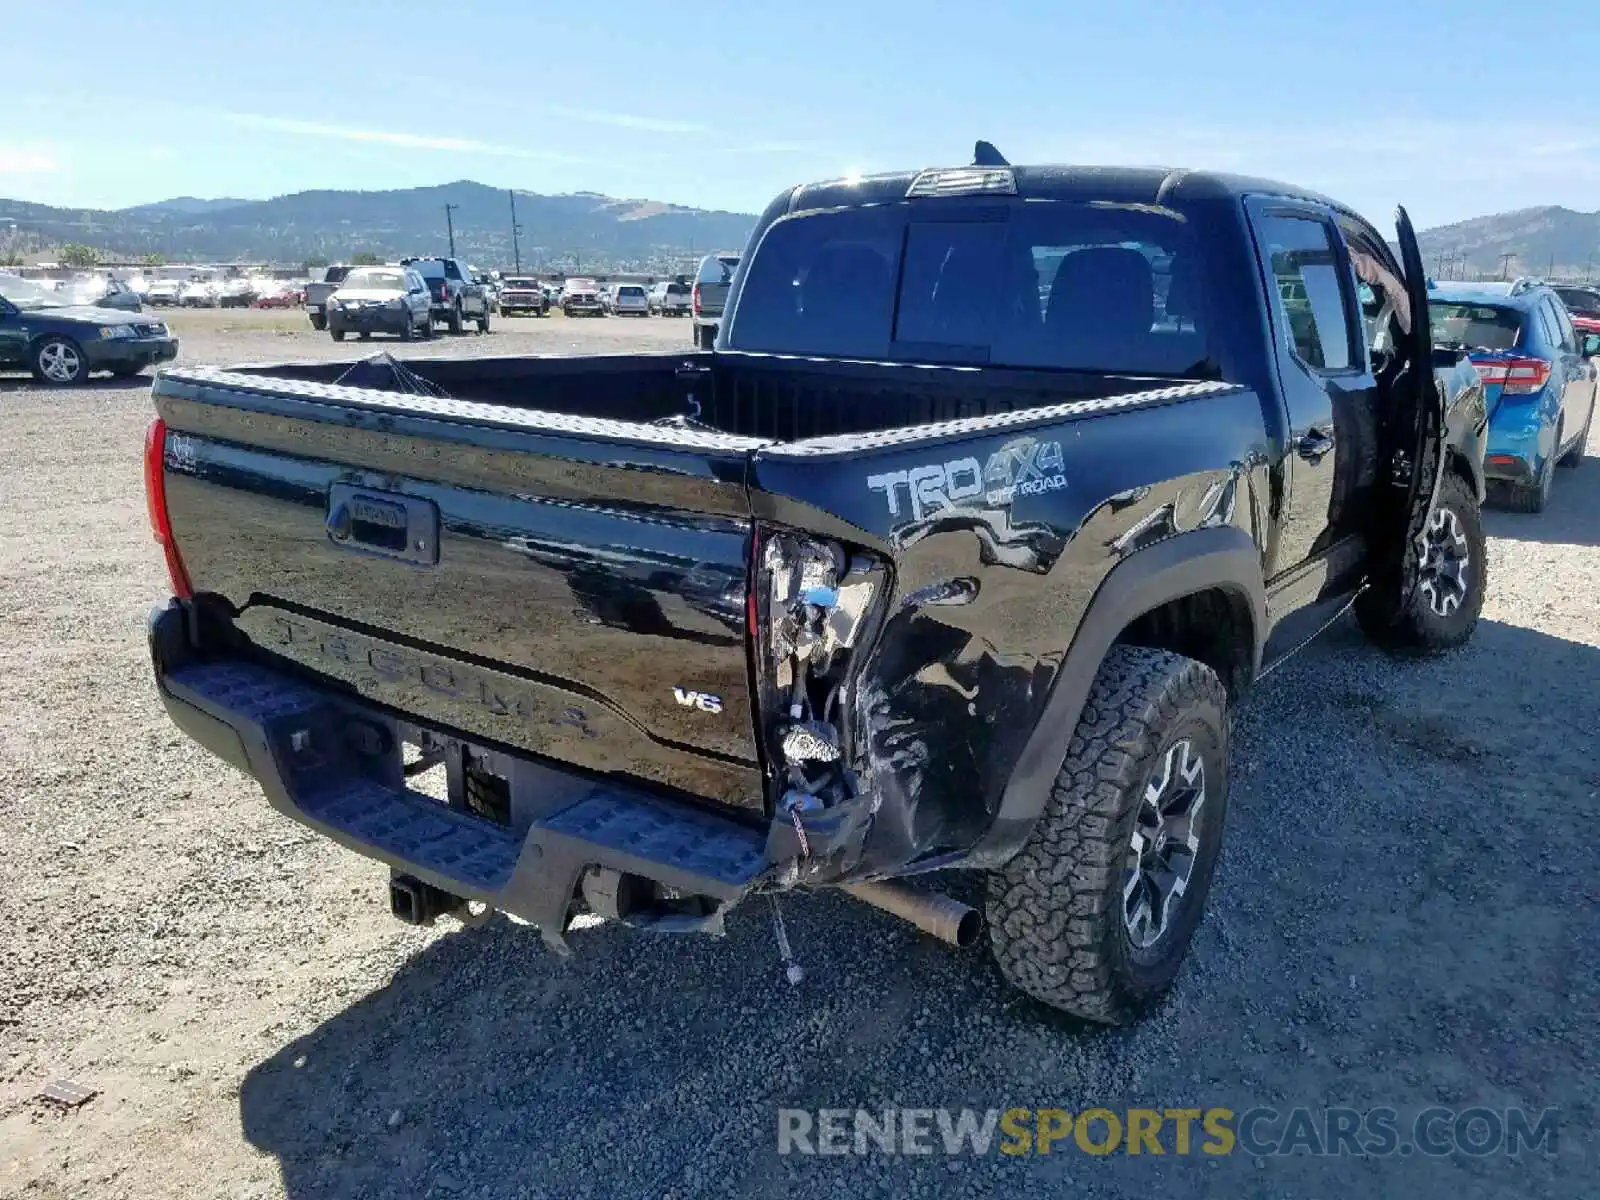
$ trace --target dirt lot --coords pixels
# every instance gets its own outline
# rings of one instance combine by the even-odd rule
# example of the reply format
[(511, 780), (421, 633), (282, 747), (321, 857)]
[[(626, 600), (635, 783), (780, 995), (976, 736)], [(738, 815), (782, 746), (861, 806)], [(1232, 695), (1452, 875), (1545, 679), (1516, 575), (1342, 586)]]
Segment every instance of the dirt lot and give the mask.
[[(798, 992), (785, 989), (762, 910), (735, 913), (727, 940), (661, 940), (606, 927), (581, 936), (573, 961), (556, 960), (525, 927), (408, 931), (386, 916), (383, 868), (321, 842), (270, 811), (255, 786), (184, 741), (159, 710), (148, 676), (142, 623), (165, 578), (145, 525), (139, 448), (150, 412), (145, 382), (47, 392), (13, 376), (0, 383), (0, 671), (0, 889), (0, 1197), (61, 1197), (810, 1197), (870, 1195), (1595, 1196), (1600, 874), (1591, 842), (1600, 778), (1593, 748), (1600, 698), (1600, 461), (1560, 473), (1549, 514), (1490, 516), (1493, 583), (1479, 635), (1467, 650), (1429, 663), (1392, 663), (1345, 625), (1261, 685), (1238, 714), (1231, 823), (1209, 914), (1171, 1001), (1137, 1030), (1081, 1029), (1006, 991), (983, 954), (947, 951), (886, 917), (830, 897), (789, 904), (789, 932), (810, 976)], [(1402, 1121), (1428, 1106), (1561, 1109), (1557, 1154), (1346, 1157), (1087, 1156), (1064, 1142), (1049, 1157), (801, 1158), (776, 1154), (777, 1107), (882, 1107), (1394, 1107)], [(356, 353), (309, 332), (300, 313), (177, 313), (185, 361), (221, 362)], [(687, 321), (500, 321), (491, 334), (405, 346), (406, 355), (688, 344)], [(33, 1098), (43, 1083), (65, 1075), (100, 1091), (84, 1108), (64, 1114)]]

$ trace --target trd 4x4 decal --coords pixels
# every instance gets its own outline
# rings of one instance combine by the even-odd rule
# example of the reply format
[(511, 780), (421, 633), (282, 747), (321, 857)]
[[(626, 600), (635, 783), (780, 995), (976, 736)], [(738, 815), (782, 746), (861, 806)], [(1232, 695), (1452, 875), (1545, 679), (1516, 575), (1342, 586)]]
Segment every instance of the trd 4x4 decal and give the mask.
[(911, 519), (919, 522), (928, 515), (982, 497), (983, 504), (991, 508), (1010, 505), (1017, 495), (1034, 495), (1066, 488), (1061, 446), (1058, 441), (1039, 442), (1028, 436), (1006, 443), (983, 463), (973, 456), (867, 477), (869, 490), (884, 492), (890, 516), (901, 516), (902, 489), (908, 498)]

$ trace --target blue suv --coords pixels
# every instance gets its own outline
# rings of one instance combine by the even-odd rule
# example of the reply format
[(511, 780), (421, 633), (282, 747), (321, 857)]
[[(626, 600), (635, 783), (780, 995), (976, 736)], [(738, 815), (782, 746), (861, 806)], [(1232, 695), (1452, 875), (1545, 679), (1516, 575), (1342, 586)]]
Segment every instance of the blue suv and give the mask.
[(1529, 512), (1543, 511), (1549, 497), (1554, 466), (1576, 466), (1581, 462), (1596, 402), (1597, 370), (1585, 354), (1600, 351), (1600, 345), (1577, 333), (1564, 304), (1553, 288), (1534, 278), (1507, 283), (1430, 283), (1430, 315), (1435, 345), (1468, 353), (1483, 382), (1490, 415), (1484, 473), (1507, 507)]

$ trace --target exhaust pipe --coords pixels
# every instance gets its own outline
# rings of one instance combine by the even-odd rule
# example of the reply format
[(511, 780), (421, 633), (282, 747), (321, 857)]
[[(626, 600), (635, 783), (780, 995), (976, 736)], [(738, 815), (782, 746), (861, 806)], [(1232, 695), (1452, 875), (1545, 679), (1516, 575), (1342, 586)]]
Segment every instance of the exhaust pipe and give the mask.
[(976, 944), (983, 923), (978, 911), (945, 895), (919, 891), (895, 881), (864, 881), (840, 885), (841, 889), (858, 900), (903, 919), (924, 932), (952, 946), (967, 949)]

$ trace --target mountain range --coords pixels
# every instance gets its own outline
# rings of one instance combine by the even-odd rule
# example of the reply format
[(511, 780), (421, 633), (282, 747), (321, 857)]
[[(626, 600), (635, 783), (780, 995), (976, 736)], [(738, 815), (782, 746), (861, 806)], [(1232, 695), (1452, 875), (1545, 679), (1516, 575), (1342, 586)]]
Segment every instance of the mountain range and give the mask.
[[(438, 186), (386, 191), (307, 191), (260, 201), (185, 197), (118, 210), (69, 209), (0, 198), (0, 254), (44, 255), (45, 250), (70, 243), (92, 246), (108, 258), (157, 254), (170, 261), (259, 261), (298, 263), (313, 259), (344, 260), (363, 252), (388, 260), (407, 254), (444, 254), (448, 248), (447, 205), (458, 255), (483, 268), (513, 265), (510, 193), (467, 180)], [(681, 269), (695, 253), (741, 248), (755, 220), (753, 215), (697, 209), (648, 200), (623, 200), (592, 193), (547, 195), (518, 191), (515, 199), (522, 265), (529, 268)]]
[(1589, 279), (1600, 266), (1600, 212), (1581, 212), (1557, 206), (1543, 206), (1478, 217), (1421, 231), (1417, 237), (1429, 270), (1441, 278), (1492, 278), (1537, 275), (1563, 279)]
[[(447, 204), (459, 255), (484, 268), (513, 264), (509, 193), (467, 180), (438, 186), (386, 191), (308, 191), (262, 200), (183, 197), (117, 210), (69, 209), (0, 198), (0, 253), (42, 256), (66, 243), (88, 244), (111, 258), (156, 254), (173, 261), (264, 261), (298, 263), (313, 259), (346, 260), (361, 252), (389, 260), (405, 254), (444, 253), (448, 247)], [(594, 193), (547, 195), (518, 191), (515, 198), (523, 266), (544, 269), (683, 269), (696, 253), (741, 248), (756, 219), (750, 214), (698, 209), (647, 200), (624, 200)], [(1545, 274), (1563, 278), (1588, 278), (1600, 265), (1600, 213), (1543, 206), (1484, 216), (1421, 231), (1419, 238), (1430, 272), (1439, 277), (1460, 278)]]

